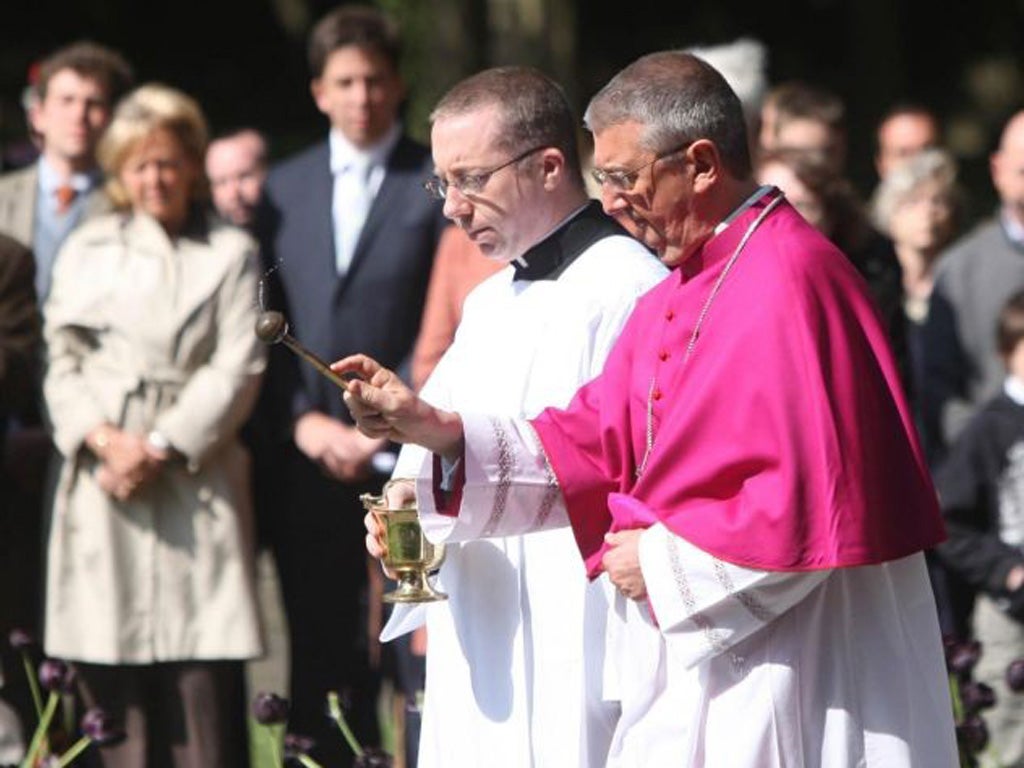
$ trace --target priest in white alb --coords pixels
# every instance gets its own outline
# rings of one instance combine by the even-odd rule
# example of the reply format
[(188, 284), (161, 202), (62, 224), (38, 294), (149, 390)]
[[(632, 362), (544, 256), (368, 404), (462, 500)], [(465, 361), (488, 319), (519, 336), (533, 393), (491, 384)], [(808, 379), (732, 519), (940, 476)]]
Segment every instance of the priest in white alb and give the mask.
[[(538, 71), (518, 66), (484, 71), (457, 84), (440, 101), (433, 113), (431, 143), (436, 173), (427, 188), (444, 202), (444, 214), (464, 229), (486, 256), (509, 264), (469, 294), (455, 339), (420, 394), (438, 407), (480, 409), (520, 417), (535, 416), (548, 405), (566, 405), (579, 386), (597, 374), (638, 298), (667, 274), (663, 265), (585, 195), (576, 142), (576, 123), (559, 87)], [(426, 621), (428, 642), (426, 680), (418, 761), (420, 768), (487, 765), (491, 768), (598, 768), (604, 765), (619, 712), (618, 702), (603, 688), (604, 640), (609, 588), (607, 579), (588, 584), (570, 529), (450, 544), (438, 579), (449, 600), (428, 605), (396, 605), (381, 639), (389, 640)], [(392, 478), (416, 478), (425, 457), (421, 447), (405, 446)]]
[(958, 764), (939, 629), (922, 553), (945, 535), (883, 327), (865, 285), (846, 258), (802, 219), (775, 188), (757, 188), (752, 180), (741, 104), (718, 73), (691, 54), (668, 52), (645, 56), (618, 74), (589, 104), (586, 120), (595, 137), (595, 178), (602, 186), (603, 206), (673, 270), (663, 283), (641, 299), (598, 377), (580, 389), (566, 409), (549, 408), (531, 421), (480, 412), (443, 410), (417, 399), (393, 374), (362, 355), (338, 361), (336, 371), (360, 373), (345, 399), (364, 432), (422, 445), (435, 453), (417, 485), (421, 514), (441, 518), (470, 535), (510, 534), (570, 524), (589, 575), (606, 572), (623, 597), (616, 607), (624, 628), (607, 658), (622, 708), (607, 765), (742, 767), (914, 766), (952, 768)]

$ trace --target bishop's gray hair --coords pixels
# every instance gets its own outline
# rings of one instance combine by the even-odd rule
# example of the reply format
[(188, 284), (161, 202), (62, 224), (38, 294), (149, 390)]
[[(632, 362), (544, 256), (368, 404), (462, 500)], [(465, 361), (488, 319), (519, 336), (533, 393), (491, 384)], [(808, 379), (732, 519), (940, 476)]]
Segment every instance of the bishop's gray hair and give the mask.
[(592, 98), (583, 119), (588, 129), (597, 134), (614, 125), (637, 122), (644, 126), (640, 141), (642, 148), (655, 153), (669, 152), (680, 145), (700, 139), (707, 139), (714, 143), (727, 170), (738, 179), (750, 178), (751, 163), (743, 111), (739, 99), (719, 72), (694, 54), (678, 51), (667, 51), (647, 55), (626, 67)]

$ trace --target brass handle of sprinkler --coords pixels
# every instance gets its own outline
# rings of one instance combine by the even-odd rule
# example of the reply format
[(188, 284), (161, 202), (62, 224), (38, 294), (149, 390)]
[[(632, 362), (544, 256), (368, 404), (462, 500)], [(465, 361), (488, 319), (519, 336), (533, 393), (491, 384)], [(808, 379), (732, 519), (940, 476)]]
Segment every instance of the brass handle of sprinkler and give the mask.
[(347, 381), (330, 369), (329, 365), (315, 354), (306, 348), (292, 336), (288, 333), (289, 327), (287, 321), (281, 312), (273, 311), (266, 311), (261, 313), (256, 323), (255, 332), (258, 338), (266, 344), (272, 344), (283, 343), (294, 352), (312, 365), (319, 372), (343, 391), (347, 391)]

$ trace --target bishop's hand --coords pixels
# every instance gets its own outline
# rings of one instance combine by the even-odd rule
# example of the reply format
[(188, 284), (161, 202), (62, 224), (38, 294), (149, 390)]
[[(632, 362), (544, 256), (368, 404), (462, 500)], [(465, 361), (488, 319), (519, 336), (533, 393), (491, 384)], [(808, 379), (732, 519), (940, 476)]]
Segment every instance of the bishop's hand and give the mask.
[(639, 554), (639, 541), (643, 530), (634, 529), (605, 534), (605, 541), (608, 547), (602, 558), (602, 567), (608, 574), (610, 580), (624, 597), (637, 601), (642, 600), (647, 597), (646, 585), (641, 568)]
[(331, 369), (340, 375), (355, 374), (359, 377), (349, 381), (344, 400), (358, 428), (368, 437), (383, 438), (401, 443), (415, 443), (451, 460), (460, 458), (463, 447), (463, 431), (461, 419), (458, 415), (435, 408), (418, 397), (396, 374), (368, 356), (354, 355), (331, 364)]

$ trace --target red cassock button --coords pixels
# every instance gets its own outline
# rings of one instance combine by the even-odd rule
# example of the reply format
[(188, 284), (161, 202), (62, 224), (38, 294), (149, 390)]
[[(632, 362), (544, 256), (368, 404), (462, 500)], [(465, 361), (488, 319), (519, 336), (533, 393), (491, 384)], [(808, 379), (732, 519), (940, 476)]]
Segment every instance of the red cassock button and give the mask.
[(658, 356), (660, 361), (665, 361), (667, 360), (669, 356), (668, 352), (664, 350), (660, 352)]
[(673, 320), (675, 315), (674, 311), (670, 310), (668, 310), (665, 315), (665, 320), (669, 321)]
[(662, 394), (659, 390), (655, 390), (652, 394), (652, 399), (655, 401), (661, 400)]

